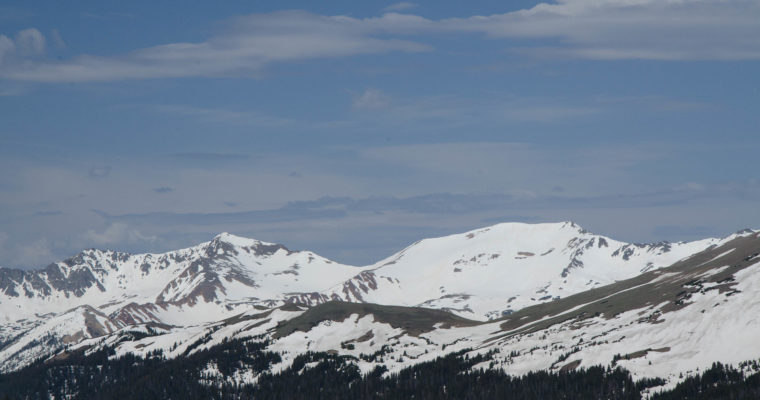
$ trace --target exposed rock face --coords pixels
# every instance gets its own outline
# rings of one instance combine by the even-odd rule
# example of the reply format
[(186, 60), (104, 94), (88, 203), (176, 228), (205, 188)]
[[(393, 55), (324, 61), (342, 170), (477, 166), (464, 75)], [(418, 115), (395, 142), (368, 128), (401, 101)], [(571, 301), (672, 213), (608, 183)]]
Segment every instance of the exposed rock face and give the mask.
[(377, 290), (377, 284), (375, 272), (369, 271), (364, 271), (350, 280), (343, 283), (343, 289), (342, 289), (345, 299), (359, 302), (363, 302), (363, 294), (369, 293), (372, 290)]

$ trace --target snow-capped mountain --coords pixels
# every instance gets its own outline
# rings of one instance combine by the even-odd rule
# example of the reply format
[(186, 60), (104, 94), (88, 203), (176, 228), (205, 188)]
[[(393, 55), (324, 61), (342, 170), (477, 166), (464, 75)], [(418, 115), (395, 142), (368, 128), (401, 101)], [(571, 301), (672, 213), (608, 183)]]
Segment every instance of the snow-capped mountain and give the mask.
[[(728, 279), (723, 265), (741, 264), (750, 272), (752, 254), (760, 251), (756, 232), (746, 230), (723, 239), (708, 239), (686, 243), (628, 244), (590, 233), (571, 222), (548, 224), (503, 224), (440, 238), (422, 240), (373, 265), (357, 267), (335, 263), (308, 251), (290, 251), (286, 246), (224, 234), (197, 246), (162, 254), (130, 254), (92, 249), (38, 271), (0, 269), (0, 372), (18, 369), (38, 358), (70, 351), (114, 347), (117, 354), (147, 354), (158, 349), (169, 358), (216, 345), (230, 338), (268, 337), (284, 361), (278, 368), (286, 368), (289, 360), (306, 350), (336, 350), (353, 356), (380, 352), (395, 354), (405, 361), (388, 366), (391, 371), (459, 349), (502, 349), (502, 368), (517, 372), (558, 366), (556, 351), (590, 352), (583, 360), (603, 360), (611, 350), (623, 354), (644, 342), (622, 346), (660, 322), (692, 307), (667, 309), (671, 298), (686, 279)], [(651, 300), (646, 293), (660, 293), (663, 302), (631, 303), (615, 308), (617, 315), (611, 315), (601, 305), (626, 293)], [(594, 347), (572, 343), (581, 334), (585, 344), (615, 331), (626, 332), (625, 338)], [(735, 274), (735, 283), (696, 286), (710, 295), (744, 293), (724, 288), (743, 284)], [(558, 335), (551, 349), (522, 348), (539, 336)], [(384, 357), (359, 362), (361, 369), (374, 368)], [(567, 322), (591, 305), (580, 322)], [(513, 367), (517, 355), (524, 356), (519, 367)], [(624, 325), (616, 325), (621, 315), (626, 317)], [(567, 337), (568, 330), (583, 330)]]
[[(174, 323), (159, 318), (162, 309), (223, 305), (218, 313), (233, 312), (239, 304), (277, 305), (287, 301), (311, 305), (333, 300), (441, 308), (475, 319), (495, 318), (532, 304), (549, 301), (665, 266), (719, 242), (717, 238), (685, 243), (627, 244), (590, 233), (570, 222), (555, 224), (527, 224), (509, 223), (440, 238), (422, 240), (371, 266), (355, 267), (335, 263), (308, 251), (293, 252), (282, 245), (243, 238), (224, 233), (205, 243), (189, 248), (162, 254), (132, 254), (92, 249), (38, 271), (25, 271), (0, 268), (0, 310), (6, 323), (39, 315), (62, 312), (81, 305), (92, 305), (127, 323), (152, 321)], [(215, 320), (219, 316), (195, 312), (196, 322)]]
[[(137, 306), (151, 304), (165, 308), (202, 307), (208, 304), (222, 305), (231, 310), (241, 303), (252, 304), (278, 302), (298, 293), (322, 291), (342, 279), (348, 279), (357, 272), (358, 268), (338, 264), (310, 252), (294, 252), (281, 245), (243, 238), (224, 233), (208, 242), (189, 248), (162, 254), (130, 254), (111, 251), (86, 250), (67, 260), (52, 264), (40, 271), (0, 269), (0, 309), (5, 322), (51, 313), (58, 313), (82, 305), (92, 305), (114, 316), (122, 316), (128, 324), (131, 318), (144, 323), (147, 315), (155, 313), (155, 306), (140, 310)], [(214, 320), (219, 316), (194, 313), (199, 321)]]
[(572, 222), (544, 224), (507, 223), (440, 238), (422, 240), (358, 273), (355, 277), (330, 289), (329, 296), (343, 301), (428, 307), (447, 310), (468, 318), (480, 320), (498, 318), (530, 305), (556, 300), (583, 291), (632, 277), (653, 269), (661, 268), (718, 243), (719, 239), (708, 239), (686, 243), (628, 244), (590, 233)]
[[(760, 358), (760, 348), (755, 343), (760, 331), (756, 318), (760, 311), (757, 293), (760, 286), (760, 232), (745, 231), (666, 267), (550, 302), (527, 307), (496, 321), (472, 321), (440, 310), (361, 303), (331, 302), (312, 307), (291, 305), (265, 310), (252, 310), (218, 323), (175, 328), (136, 340), (124, 341), (122, 337), (137, 328), (126, 328), (101, 338), (85, 339), (67, 351), (94, 351), (110, 345), (115, 348), (115, 358), (129, 353), (145, 356), (160, 350), (167, 357), (176, 357), (212, 348), (232, 339), (269, 340), (268, 349), (280, 355), (282, 359), (271, 367), (271, 373), (289, 368), (297, 357), (307, 351), (342, 355), (366, 374), (381, 365), (392, 373), (449, 353), (467, 350), (469, 355), (489, 354), (489, 361), (475, 368), (499, 368), (514, 376), (537, 370), (566, 370), (597, 365), (626, 367), (636, 379), (662, 377), (667, 388), (717, 361), (736, 364)], [(257, 375), (250, 367), (242, 366), (233, 373), (224, 375), (212, 365), (208, 365), (206, 373), (234, 383), (254, 382)]]
[(57, 314), (52, 314), (36, 320), (24, 320), (18, 324), (12, 324), (3, 330), (5, 344), (0, 340), (0, 358), (3, 371), (12, 370), (26, 365), (31, 361), (48, 356), (61, 346), (75, 345), (83, 340), (102, 337), (128, 325), (117, 319), (111, 318), (95, 308), (85, 305)]
[[(121, 327), (147, 323), (154, 323), (170, 326), (185, 326), (216, 321), (244, 312), (254, 306), (279, 305), (312, 295), (302, 293), (316, 293), (354, 275), (358, 269), (333, 262), (308, 251), (294, 252), (281, 245), (243, 238), (223, 233), (208, 242), (189, 248), (162, 254), (130, 254), (111, 251), (86, 250), (71, 258), (34, 272), (0, 268), (0, 370), (20, 366), (60, 346), (112, 332)], [(101, 320), (99, 329), (92, 329), (93, 324), (75, 322)]]

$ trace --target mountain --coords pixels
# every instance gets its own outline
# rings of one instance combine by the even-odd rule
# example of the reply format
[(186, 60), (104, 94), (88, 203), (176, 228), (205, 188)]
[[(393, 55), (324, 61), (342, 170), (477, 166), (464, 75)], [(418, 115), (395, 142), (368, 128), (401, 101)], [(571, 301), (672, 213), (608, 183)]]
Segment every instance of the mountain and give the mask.
[(717, 244), (721, 240), (709, 239), (686, 243), (628, 244), (590, 233), (572, 222), (546, 224), (507, 223), (440, 238), (422, 240), (393, 255), (367, 268), (352, 278), (330, 289), (327, 296), (345, 301), (427, 307), (447, 310), (464, 317), (481, 320), (498, 318), (530, 305), (556, 300), (570, 295), (632, 277), (647, 271), (667, 266), (682, 258)]
[(0, 344), (0, 371), (21, 366), (57, 346), (94, 336), (84, 325), (64, 322), (78, 314), (95, 315), (106, 321), (99, 333), (110, 333), (121, 327), (147, 323), (179, 326), (212, 322), (238, 314), (255, 306), (277, 305), (308, 298), (342, 280), (350, 278), (360, 269), (335, 263), (308, 251), (294, 252), (281, 245), (243, 238), (223, 233), (208, 242), (189, 248), (162, 254), (130, 254), (111, 251), (86, 250), (73, 257), (34, 272), (0, 268)]
[(275, 302), (305, 293), (314, 293), (355, 274), (359, 269), (335, 263), (308, 251), (294, 252), (281, 245), (243, 238), (224, 233), (208, 242), (189, 248), (162, 254), (131, 254), (91, 249), (83, 251), (74, 257), (50, 265), (43, 270), (31, 271), (0, 268), (0, 305), (5, 321), (54, 312), (60, 312), (85, 304), (97, 306), (110, 314), (119, 315), (127, 322), (151, 320), (153, 311), (134, 312), (135, 305), (153, 304), (163, 308), (203, 307), (208, 304), (222, 304), (231, 312), (239, 303), (254, 304)]
[[(0, 310), (6, 321), (0, 327), (0, 369), (5, 372), (20, 370), (41, 358), (53, 362), (109, 351), (110, 358), (160, 355), (165, 359), (183, 359), (234, 343), (257, 343), (278, 359), (265, 369), (271, 373), (287, 373), (309, 352), (333, 354), (367, 374), (381, 367), (392, 373), (463, 351), (482, 360), (471, 368), (497, 369), (516, 376), (535, 370), (565, 371), (597, 365), (625, 367), (636, 378), (663, 378), (669, 388), (715, 361), (734, 363), (760, 358), (754, 338), (760, 337), (758, 290), (760, 283), (760, 232), (745, 230), (725, 238), (683, 243), (627, 244), (587, 232), (572, 222), (553, 224), (501, 224), (456, 235), (419, 241), (394, 255), (369, 266), (355, 267), (338, 264), (307, 251), (290, 251), (285, 246), (223, 234), (198, 246), (163, 254), (133, 255), (109, 251), (89, 250), (39, 271), (0, 270)], [(258, 381), (262, 367), (238, 363), (235, 368), (222, 367), (222, 360), (205, 361), (199, 375), (237, 385)]]
[[(498, 368), (516, 376), (535, 370), (568, 370), (596, 365), (625, 367), (637, 378), (664, 378), (670, 386), (717, 361), (735, 363), (760, 358), (760, 347), (755, 345), (760, 329), (754, 318), (760, 311), (757, 293), (760, 282), (760, 233), (749, 231), (734, 235), (720, 244), (690, 256), (669, 266), (554, 301), (525, 308), (497, 321), (472, 321), (433, 309), (340, 302), (331, 302), (312, 307), (293, 305), (265, 311), (251, 312), (211, 326), (199, 326), (177, 330), (172, 338), (183, 337), (168, 354), (174, 356), (211, 348), (233, 338), (269, 337), (272, 341), (268, 348), (283, 357), (274, 370), (285, 370), (305, 351), (333, 353), (350, 357), (363, 373), (369, 373), (379, 366), (398, 372), (417, 364), (432, 361), (442, 355), (467, 350), (471, 356), (489, 354), (488, 361), (477, 367)], [(116, 345), (116, 354), (147, 354), (167, 347), (167, 341), (159, 336)], [(228, 378), (245, 382), (246, 372), (244, 368)], [(96, 340), (85, 340), (79, 346), (100, 346)]]

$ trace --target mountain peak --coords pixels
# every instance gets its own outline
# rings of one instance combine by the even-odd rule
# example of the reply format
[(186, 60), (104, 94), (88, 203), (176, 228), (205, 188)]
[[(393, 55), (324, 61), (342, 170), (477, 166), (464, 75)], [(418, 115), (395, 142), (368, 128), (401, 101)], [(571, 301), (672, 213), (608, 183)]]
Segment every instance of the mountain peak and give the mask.
[(226, 232), (222, 232), (214, 237), (206, 246), (206, 253), (210, 256), (229, 254), (236, 254), (240, 251), (251, 253), (257, 256), (270, 256), (280, 250), (290, 253), (292, 252), (282, 244), (266, 242), (258, 240), (239, 236)]
[(581, 233), (590, 233), (590, 232), (578, 224), (573, 221), (563, 221), (561, 226), (562, 228), (569, 227), (577, 230)]
[(745, 228), (735, 232), (735, 234), (733, 235), (740, 236), (751, 236), (749, 235), (760, 233), (760, 230), (756, 230), (749, 228)]
[(590, 232), (578, 224), (572, 221), (563, 221), (559, 222), (528, 223), (522, 222), (505, 222), (496, 224), (485, 228), (481, 228), (465, 233), (465, 235), (472, 233), (473, 234), (490, 230), (496, 230), (505, 232), (523, 233), (527, 231), (539, 233), (556, 232), (567, 230), (581, 234), (589, 234)]
[(257, 240), (239, 236), (226, 232), (221, 232), (215, 236), (212, 240), (214, 242), (222, 242), (231, 244), (242, 247), (251, 245), (260, 242)]

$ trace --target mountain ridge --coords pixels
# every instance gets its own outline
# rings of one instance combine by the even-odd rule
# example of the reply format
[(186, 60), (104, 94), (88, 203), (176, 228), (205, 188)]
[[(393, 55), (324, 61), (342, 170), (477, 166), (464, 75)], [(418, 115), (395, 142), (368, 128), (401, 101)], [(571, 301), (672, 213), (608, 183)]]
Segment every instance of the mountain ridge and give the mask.
[[(398, 252), (373, 264), (357, 267), (340, 264), (309, 251), (293, 251), (280, 244), (245, 238), (224, 232), (207, 241), (194, 246), (162, 253), (129, 253), (110, 250), (88, 249), (66, 259), (37, 270), (27, 271), (0, 267), (0, 296), (6, 297), (6, 302), (23, 297), (34, 299), (34, 313), (59, 312), (83, 303), (77, 301), (105, 303), (129, 296), (136, 298), (129, 303), (194, 304), (200, 301), (208, 303), (251, 288), (263, 290), (272, 286), (271, 282), (256, 283), (262, 273), (270, 278), (289, 275), (292, 279), (278, 282), (279, 293), (269, 292), (256, 297), (264, 303), (274, 304), (272, 300), (316, 304), (329, 300), (366, 301), (388, 304), (416, 305), (447, 309), (469, 318), (493, 318), (504, 312), (563, 295), (556, 282), (544, 275), (541, 285), (530, 283), (507, 307), (494, 305), (474, 311), (466, 299), (475, 294), (467, 286), (441, 291), (441, 287), (463, 279), (449, 272), (447, 277), (437, 276), (444, 267), (466, 275), (471, 264), (492, 265), (523, 264), (533, 266), (528, 259), (549, 256), (555, 251), (569, 253), (566, 258), (540, 261), (555, 268), (563, 264), (560, 278), (567, 284), (567, 277), (574, 270), (583, 270), (586, 253), (603, 248), (616, 247), (608, 256), (628, 260), (655, 252), (657, 256), (636, 264), (640, 272), (669, 264), (686, 255), (718, 242), (713, 238), (693, 242), (625, 243), (591, 233), (571, 221), (558, 223), (536, 224), (503, 223), (462, 233), (417, 241)], [(408, 276), (414, 283), (429, 282), (425, 295), (407, 294), (401, 281), (406, 272), (393, 264), (402, 264), (422, 247), (431, 247), (421, 255), (447, 252), (435, 243), (456, 238), (463, 254), (455, 259), (412, 261), (428, 266), (427, 277)], [(551, 234), (567, 231), (562, 240), (537, 250), (528, 245), (506, 248), (495, 240), (475, 251), (469, 251), (468, 246), (490, 231), (499, 231), (506, 242), (520, 241), (519, 235), (536, 231)], [(313, 262), (323, 265), (320, 276), (308, 276), (323, 284), (303, 285), (299, 278), (304, 266)], [(582, 287), (576, 282), (575, 291), (634, 275), (634, 270), (621, 275), (607, 267), (612, 276), (600, 280), (592, 274)], [(276, 267), (262, 265), (262, 260), (277, 257)], [(476, 272), (492, 281), (494, 271)], [(23, 312), (6, 314), (6, 319), (22, 316)], [(673, 247), (685, 247), (685, 252), (674, 252)], [(557, 271), (545, 271), (545, 275), (555, 276)], [(514, 257), (507, 263), (501, 262), (507, 257)], [(486, 254), (491, 260), (481, 260)], [(132, 287), (140, 287), (138, 294)]]
[[(287, 353), (296, 348), (333, 350), (307, 337), (324, 334), (355, 339), (349, 347), (361, 348), (372, 330), (370, 351), (382, 343), (395, 343), (396, 337), (407, 338), (407, 345), (424, 350), (413, 360), (424, 360), (433, 355), (464, 348), (465, 340), (461, 345), (445, 344), (452, 333), (460, 331), (485, 343), (506, 325), (524, 326), (532, 320), (523, 310), (551, 309), (567, 303), (566, 299), (610, 287), (640, 276), (658, 276), (660, 270), (682, 262), (700, 269), (688, 259), (696, 254), (707, 254), (743, 238), (755, 238), (757, 231), (745, 230), (721, 239), (712, 238), (693, 242), (630, 244), (591, 233), (571, 222), (548, 224), (506, 223), (437, 238), (423, 239), (374, 264), (358, 267), (340, 264), (308, 251), (292, 251), (283, 245), (222, 233), (196, 246), (159, 254), (131, 254), (105, 250), (88, 250), (37, 271), (38, 277), (0, 268), (0, 306), (5, 322), (0, 322), (0, 360), (5, 371), (21, 368), (35, 359), (57, 353), (63, 348), (97, 348), (109, 344), (140, 355), (151, 349), (160, 350), (173, 357), (185, 353), (195, 341), (209, 336), (199, 350), (220, 343), (223, 337), (271, 335), (279, 327), (313, 307), (330, 302), (348, 302), (347, 310), (376, 310), (372, 312), (345, 312), (335, 321), (307, 319), (306, 332), (297, 329), (275, 340), (273, 349)], [(413, 334), (381, 307), (431, 308), (440, 321), (426, 320), (424, 329)], [(120, 338), (136, 330), (161, 340), (120, 342)], [(451, 326), (452, 317), (474, 320), (473, 325)], [(184, 344), (171, 351), (170, 341)], [(438, 312), (454, 314), (449, 318), (440, 318)], [(413, 316), (417, 311), (399, 311)], [(218, 329), (221, 339), (213, 339)], [(71, 286), (73, 281), (85, 284)]]

